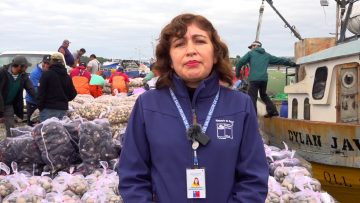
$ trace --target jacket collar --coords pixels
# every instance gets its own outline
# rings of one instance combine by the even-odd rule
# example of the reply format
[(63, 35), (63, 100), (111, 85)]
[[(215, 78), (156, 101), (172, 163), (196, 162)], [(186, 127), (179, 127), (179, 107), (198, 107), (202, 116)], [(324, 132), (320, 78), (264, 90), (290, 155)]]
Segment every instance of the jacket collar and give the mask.
[[(7, 68), (7, 73), (11, 76), (13, 76), (14, 75), (11, 70), (12, 66), (13, 65), (9, 65)], [(26, 73), (20, 73), (15, 76), (19, 77), (21, 76)]]
[(38, 63), (37, 66), (37, 67), (42, 73), (43, 70), (42, 63)]
[[(209, 77), (202, 81), (196, 89), (193, 97), (193, 101), (195, 101), (199, 98), (203, 98), (212, 97), (216, 94), (219, 89), (219, 79), (218, 75), (216, 71), (212, 71), (212, 72), (209, 76)], [(185, 97), (189, 98), (189, 96), (187, 88), (184, 81), (174, 72), (173, 75), (173, 80), (174, 88), (172, 88), (177, 97)]]

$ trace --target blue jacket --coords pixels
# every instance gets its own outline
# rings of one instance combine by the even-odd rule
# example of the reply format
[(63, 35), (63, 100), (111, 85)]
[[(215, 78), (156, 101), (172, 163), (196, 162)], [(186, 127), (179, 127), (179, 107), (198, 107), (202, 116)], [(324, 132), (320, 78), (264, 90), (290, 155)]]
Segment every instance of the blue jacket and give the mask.
[[(39, 82), (43, 72), (42, 67), (41, 69), (40, 64), (37, 64), (33, 71), (30, 74), (30, 79), (36, 92), (37, 92), (38, 86), (39, 86)], [(27, 92), (25, 97), (26, 101), (32, 104), (37, 104), (36, 98), (31, 97), (31, 95)]]
[[(191, 106), (195, 107), (199, 123), (203, 124), (215, 96), (220, 87), (220, 94), (219, 99), (206, 133), (212, 140), (205, 146), (200, 146), (198, 150), (199, 167), (206, 167), (206, 199), (188, 200), (186, 188), (186, 169), (193, 166), (193, 151), (191, 145), (191, 141), (187, 139), (183, 122), (167, 88), (151, 90), (141, 95), (137, 100), (130, 117), (125, 136), (124, 146), (122, 150), (118, 169), (119, 179), (119, 190), (121, 195), (126, 203), (143, 203), (153, 202), (153, 194), (158, 203), (182, 203), (187, 202), (206, 203), (264, 202), (267, 194), (267, 184), (269, 172), (262, 140), (259, 134), (257, 119), (251, 99), (243, 93), (219, 86), (219, 79), (216, 73), (212, 73), (210, 77), (202, 82), (195, 91), (192, 102), (190, 100), (187, 89), (183, 82), (178, 76), (174, 75), (173, 80), (175, 87), (174, 92), (189, 122), (192, 120)], [(228, 138), (224, 137), (224, 131), (219, 128), (223, 123), (228, 125), (227, 132)]]

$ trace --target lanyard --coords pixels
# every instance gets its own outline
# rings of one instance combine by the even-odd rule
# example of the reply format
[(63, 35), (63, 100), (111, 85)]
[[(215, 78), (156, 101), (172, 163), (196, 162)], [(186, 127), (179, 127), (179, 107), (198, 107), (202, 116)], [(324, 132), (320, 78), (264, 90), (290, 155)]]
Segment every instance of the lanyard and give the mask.
[[(205, 133), (207, 129), (209, 124), (215, 108), (219, 98), (219, 95), (220, 89), (219, 89), (215, 97), (208, 113), (206, 119), (202, 128), (201, 129), (202, 133)], [(172, 98), (177, 108), (185, 126), (186, 130), (187, 131), (190, 127), (189, 123), (181, 106), (172, 89), (170, 88), (169, 88), (171, 95)], [(196, 167), (197, 169), (198, 163), (197, 153), (196, 151), (199, 146), (199, 142), (193, 139), (192, 147), (194, 151), (194, 167)], [(193, 112), (193, 117), (196, 116), (195, 113), (194, 109)]]
[[(186, 128), (187, 131), (190, 127), (189, 123), (186, 118), (185, 114), (181, 106), (172, 89), (170, 88), (169, 88), (172, 98), (180, 114), (184, 124)], [(218, 90), (218, 91), (211, 106), (205, 121), (203, 126), (202, 128), (202, 132), (205, 133), (209, 124), (211, 118), (214, 111), (216, 105), (218, 101), (219, 95), (220, 90)]]

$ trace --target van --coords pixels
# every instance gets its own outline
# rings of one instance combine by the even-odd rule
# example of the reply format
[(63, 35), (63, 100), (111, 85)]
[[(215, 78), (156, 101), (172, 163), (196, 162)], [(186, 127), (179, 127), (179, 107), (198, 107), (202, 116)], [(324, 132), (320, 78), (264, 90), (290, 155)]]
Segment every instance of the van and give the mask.
[[(20, 55), (25, 56), (28, 61), (28, 62), (32, 64), (30, 68), (29, 66), (26, 71), (29, 75), (39, 62), (41, 62), (45, 54), (46, 55), (51, 55), (57, 52), (53, 51), (5, 51), (1, 53), (0, 54), (0, 68), (11, 63), (13, 59), (16, 55)], [(66, 67), (68, 71), (69, 73), (70, 67)], [(63, 59), (64, 61), (66, 60), (64, 59)]]

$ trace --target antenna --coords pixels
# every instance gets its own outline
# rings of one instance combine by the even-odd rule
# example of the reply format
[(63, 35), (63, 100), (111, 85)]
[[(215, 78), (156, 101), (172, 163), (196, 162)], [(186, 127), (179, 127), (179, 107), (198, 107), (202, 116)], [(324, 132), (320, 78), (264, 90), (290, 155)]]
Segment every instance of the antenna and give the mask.
[(302, 38), (300, 34), (298, 33), (296, 29), (295, 28), (294, 30), (295, 26), (291, 26), (286, 20), (279, 12), (274, 6), (272, 0), (266, 0), (267, 2), (271, 7), (278, 15), (284, 22), (289, 29), (290, 29), (293, 34), (294, 32), (295, 37), (296, 37), (300, 40), (302, 40)]
[(262, 3), (259, 10), (259, 16), (257, 28), (256, 37), (255, 41), (259, 41), (260, 29), (261, 29), (262, 19), (263, 14), (264, 10), (264, 0), (262, 0)]

